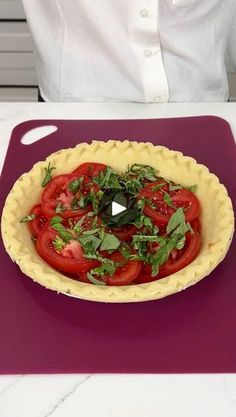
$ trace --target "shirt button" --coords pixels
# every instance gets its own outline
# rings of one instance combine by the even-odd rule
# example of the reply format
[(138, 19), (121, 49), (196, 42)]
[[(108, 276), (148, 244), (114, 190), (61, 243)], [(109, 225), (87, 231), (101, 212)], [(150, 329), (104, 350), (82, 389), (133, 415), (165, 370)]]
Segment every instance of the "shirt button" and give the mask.
[(145, 49), (144, 51), (144, 55), (145, 57), (149, 57), (153, 54), (152, 53), (151, 49)]
[(141, 9), (140, 12), (140, 16), (144, 18), (147, 18), (149, 14), (148, 10), (144, 8), (145, 9)]

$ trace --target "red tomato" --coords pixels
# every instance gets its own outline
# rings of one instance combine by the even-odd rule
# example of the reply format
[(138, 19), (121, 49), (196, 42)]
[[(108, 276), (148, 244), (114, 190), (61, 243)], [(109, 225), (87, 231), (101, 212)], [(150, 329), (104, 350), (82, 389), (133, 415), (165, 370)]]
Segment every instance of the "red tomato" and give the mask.
[(35, 204), (30, 211), (30, 214), (35, 214), (36, 216), (34, 219), (29, 222), (28, 223), (28, 227), (32, 235), (36, 238), (37, 238), (42, 229), (45, 224), (45, 223), (47, 220), (43, 215), (41, 207), (41, 204)]
[[(84, 176), (82, 186), (76, 193), (72, 193), (69, 188), (69, 184), (74, 180), (78, 179), (78, 175), (65, 174), (54, 177), (47, 185), (44, 189), (41, 197), (42, 207), (43, 214), (48, 218), (58, 215), (65, 218), (72, 217), (81, 217), (93, 209), (91, 203), (85, 208), (72, 209), (71, 205), (75, 197), (78, 199), (82, 196), (86, 197), (90, 192), (96, 193), (99, 189), (98, 184), (92, 183), (90, 178)], [(60, 212), (56, 212), (56, 207), (60, 204), (63, 206), (64, 210)]]
[(127, 226), (119, 227), (114, 227), (110, 229), (110, 232), (114, 234), (121, 240), (126, 241), (124, 242), (131, 240), (133, 235), (136, 233), (138, 229), (137, 228), (135, 225), (125, 225)]
[(191, 222), (191, 226), (193, 230), (195, 230), (200, 233), (201, 229), (201, 225), (199, 219), (197, 218), (195, 219)]
[(87, 176), (90, 178), (93, 178), (99, 175), (101, 171), (104, 171), (107, 167), (107, 165), (101, 163), (91, 162), (85, 162), (77, 167), (72, 173), (73, 174), (77, 175), (78, 177), (86, 175)]
[[(141, 261), (127, 261), (124, 257), (120, 252), (117, 251), (112, 254), (107, 256), (115, 262), (123, 263), (123, 265), (118, 267), (113, 275), (107, 275), (103, 276), (102, 280), (108, 285), (116, 286), (129, 285), (139, 275), (141, 268)], [(82, 282), (87, 282), (87, 273), (82, 273), (78, 275), (80, 276)], [(98, 279), (100, 277), (95, 277)]]
[(172, 274), (182, 269), (189, 264), (195, 259), (199, 252), (200, 248), (200, 237), (198, 232), (194, 230), (194, 233), (188, 232), (186, 235), (186, 244), (182, 250), (173, 250), (170, 255), (167, 261), (162, 265), (160, 267), (158, 275), (154, 277), (151, 276), (151, 266), (147, 264), (143, 264), (141, 273), (135, 280), (136, 283), (145, 283), (157, 280)]
[(95, 260), (89, 260), (84, 257), (82, 248), (77, 240), (71, 240), (61, 252), (58, 252), (54, 249), (52, 241), (58, 236), (57, 232), (51, 227), (49, 221), (44, 227), (38, 237), (36, 244), (36, 248), (40, 256), (49, 264), (56, 269), (60, 271), (73, 274), (77, 274), (81, 271), (87, 271), (92, 268), (97, 267), (100, 263)]
[[(151, 207), (150, 205), (146, 204), (144, 208), (144, 214), (152, 218), (155, 224), (161, 226), (167, 224), (171, 216), (175, 212), (175, 208), (170, 207), (164, 200), (164, 196), (166, 191), (166, 185), (159, 190), (155, 191), (156, 186), (160, 185), (161, 181), (156, 182), (152, 182), (142, 189), (139, 195), (142, 199), (144, 197), (148, 198), (155, 207), (156, 208)], [(185, 218), (187, 222), (191, 222), (199, 216), (200, 212), (200, 205), (198, 200), (195, 195), (191, 192), (185, 189), (182, 189), (174, 191), (168, 192), (175, 207), (177, 208), (181, 207), (185, 209)]]

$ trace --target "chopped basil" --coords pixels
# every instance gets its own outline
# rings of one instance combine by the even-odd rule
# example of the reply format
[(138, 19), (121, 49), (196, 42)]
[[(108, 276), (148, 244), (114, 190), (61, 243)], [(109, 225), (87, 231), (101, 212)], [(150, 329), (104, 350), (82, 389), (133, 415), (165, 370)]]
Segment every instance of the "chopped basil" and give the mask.
[(56, 236), (56, 237), (52, 242), (53, 245), (55, 250), (59, 252), (66, 246), (66, 244), (60, 236)]
[(185, 217), (183, 208), (179, 207), (172, 215), (170, 218), (166, 229), (168, 235), (178, 227), (184, 224), (185, 224)]
[(118, 175), (111, 167), (106, 167), (106, 169), (102, 171), (101, 171), (99, 175), (93, 179), (101, 188), (108, 189), (108, 190), (111, 189), (113, 190), (118, 189), (116, 190), (122, 189), (122, 187), (119, 182)]
[(73, 236), (71, 232), (65, 228), (63, 224), (61, 223), (63, 219), (62, 218), (58, 216), (54, 216), (50, 221), (50, 223), (53, 229), (57, 231), (62, 240), (67, 243), (72, 239), (73, 239)]
[(195, 193), (197, 190), (197, 185), (196, 184), (192, 186), (184, 187), (189, 191)]
[(51, 226), (57, 223), (61, 223), (63, 220), (63, 218), (59, 216), (55, 216), (51, 218), (50, 222)]
[(74, 233), (80, 234), (82, 231), (82, 225), (84, 221), (85, 217), (84, 215), (83, 217), (82, 217), (74, 224), (73, 229), (76, 232)]
[(51, 167), (51, 164), (50, 161), (47, 167), (48, 168), (44, 168), (45, 174), (45, 176), (41, 184), (42, 187), (45, 187), (52, 179), (52, 170), (57, 168), (55, 167)]
[(86, 235), (82, 234), (78, 239), (84, 250), (86, 254), (86, 255), (92, 253), (96, 251), (101, 243), (101, 239), (93, 235)]
[(57, 213), (61, 213), (65, 211), (66, 209), (61, 202), (58, 202), (56, 206), (55, 211)]
[(179, 190), (185, 188), (181, 185), (174, 185), (170, 184), (169, 187), (169, 191), (174, 191)]
[(126, 174), (133, 174), (137, 175), (138, 179), (142, 179), (140, 180), (146, 179), (150, 181), (156, 181), (158, 178), (156, 174), (156, 172), (154, 168), (148, 165), (142, 164), (134, 164), (130, 166), (126, 172)]
[(101, 276), (108, 275), (113, 275), (116, 270), (116, 266), (115, 262), (111, 261), (113, 262), (106, 262), (102, 263), (102, 265), (98, 267), (92, 269), (90, 272), (92, 275), (97, 275), (103, 277)]
[(164, 201), (169, 207), (174, 208), (174, 205), (172, 200), (170, 194), (169, 194), (166, 192), (165, 191), (163, 198)]
[(101, 285), (105, 286), (106, 285), (104, 281), (101, 281), (97, 279), (89, 272), (87, 272), (87, 277), (91, 283), (93, 283), (95, 285)]
[(166, 183), (162, 182), (164, 183), (161, 183), (152, 187), (151, 186), (151, 190), (155, 192), (158, 191), (166, 185)]
[(37, 217), (36, 214), (32, 213), (32, 214), (25, 216), (20, 220), (20, 223), (24, 223), (29, 222), (36, 218)]
[(154, 243), (152, 242), (161, 243), (163, 244), (166, 240), (164, 237), (155, 235), (154, 236), (150, 235), (143, 235), (139, 234), (141, 235), (133, 235), (133, 241), (134, 243), (139, 242), (147, 242)]
[(84, 180), (84, 179), (83, 175), (82, 177), (76, 179), (70, 182), (68, 185), (69, 190), (73, 193), (76, 193), (81, 186)]
[(114, 250), (118, 249), (120, 245), (120, 241), (119, 240), (115, 235), (107, 233), (104, 233), (104, 236), (99, 249), (102, 251), (104, 250), (108, 251), (109, 250)]

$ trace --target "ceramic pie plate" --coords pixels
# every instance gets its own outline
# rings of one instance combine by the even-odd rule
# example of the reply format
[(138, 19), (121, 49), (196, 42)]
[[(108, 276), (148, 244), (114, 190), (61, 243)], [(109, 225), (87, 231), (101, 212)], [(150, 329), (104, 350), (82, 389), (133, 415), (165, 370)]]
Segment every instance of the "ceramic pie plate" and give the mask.
[[(18, 265), (22, 272), (36, 282), (49, 289), (82, 299), (103, 302), (135, 302), (159, 299), (186, 289), (210, 274), (213, 269), (223, 260), (229, 248), (232, 239), (234, 228), (234, 216), (231, 202), (226, 189), (215, 175), (209, 172), (208, 168), (196, 162), (193, 158), (185, 156), (180, 152), (170, 150), (162, 146), (156, 146), (150, 143), (143, 143), (109, 140), (108, 142), (94, 141), (90, 144), (82, 143), (73, 148), (63, 149), (48, 156), (46, 160), (36, 163), (29, 172), (22, 175), (15, 183), (6, 200), (3, 211), (1, 225), (3, 241), (7, 252), (13, 261)], [(116, 287), (87, 284), (68, 278), (51, 267), (40, 258), (36, 251), (26, 224), (19, 223), (20, 219), (29, 213), (30, 208), (39, 201), (42, 190), (40, 185), (45, 174), (44, 169), (49, 163), (56, 168), (53, 172), (54, 175), (70, 172), (80, 164), (87, 161), (105, 163), (119, 171), (125, 171), (128, 165), (135, 163), (149, 164), (158, 170), (159, 175), (163, 177), (186, 186), (197, 184), (197, 190), (196, 194), (201, 203), (202, 240), (200, 253), (193, 262), (178, 272), (167, 277), (150, 283)]]

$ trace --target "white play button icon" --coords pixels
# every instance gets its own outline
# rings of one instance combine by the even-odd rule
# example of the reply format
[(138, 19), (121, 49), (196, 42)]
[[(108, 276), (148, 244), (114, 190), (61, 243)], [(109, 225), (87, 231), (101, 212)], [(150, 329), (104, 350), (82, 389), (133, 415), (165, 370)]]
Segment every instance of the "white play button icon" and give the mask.
[(124, 211), (127, 210), (125, 209), (127, 208), (122, 205), (113, 201), (112, 204), (112, 216), (119, 214)]

